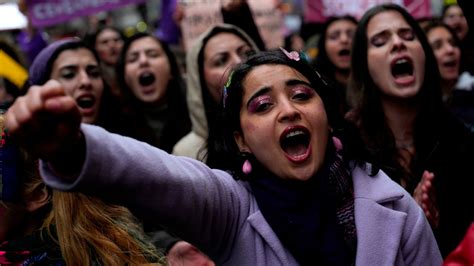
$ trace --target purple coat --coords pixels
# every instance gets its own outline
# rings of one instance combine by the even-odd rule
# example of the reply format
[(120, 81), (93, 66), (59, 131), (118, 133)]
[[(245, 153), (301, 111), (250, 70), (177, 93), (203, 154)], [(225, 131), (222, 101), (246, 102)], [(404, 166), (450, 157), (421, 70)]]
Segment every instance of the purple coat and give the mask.
[[(192, 243), (209, 255), (219, 265), (298, 265), (288, 250), (284, 248), (278, 238), (264, 218), (246, 182), (236, 181), (226, 172), (208, 168), (205, 164), (186, 157), (173, 156), (146, 144), (122, 136), (111, 134), (98, 127), (87, 125), (81, 125), (86, 139), (86, 159), (78, 179), (71, 183), (66, 182), (58, 177), (43, 162), (41, 168), (44, 180), (49, 185), (60, 190), (79, 190), (128, 207), (140, 218), (163, 225), (183, 239)], [(356, 167), (352, 172), (354, 184), (355, 202), (355, 219), (357, 231), (357, 246), (356, 265), (441, 265), (442, 259), (430, 227), (422, 211), (412, 198), (405, 191), (382, 172), (373, 177), (367, 175), (368, 170)]]

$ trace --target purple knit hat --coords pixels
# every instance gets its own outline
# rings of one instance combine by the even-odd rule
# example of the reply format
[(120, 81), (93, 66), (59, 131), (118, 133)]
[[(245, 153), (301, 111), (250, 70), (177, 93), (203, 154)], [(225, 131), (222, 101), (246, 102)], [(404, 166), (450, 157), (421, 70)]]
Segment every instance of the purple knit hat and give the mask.
[(36, 57), (29, 69), (29, 85), (42, 85), (46, 83), (50, 78), (51, 66), (52, 62), (56, 59), (58, 55), (64, 46), (71, 43), (80, 41), (76, 38), (68, 38), (56, 41), (52, 43), (43, 49)]

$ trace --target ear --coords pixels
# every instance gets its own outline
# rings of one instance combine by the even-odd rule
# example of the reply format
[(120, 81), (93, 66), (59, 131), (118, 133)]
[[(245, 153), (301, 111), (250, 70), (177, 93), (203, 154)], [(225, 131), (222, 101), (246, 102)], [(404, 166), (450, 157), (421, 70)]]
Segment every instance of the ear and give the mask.
[(246, 143), (244, 136), (240, 132), (236, 131), (233, 133), (234, 139), (241, 152), (247, 152), (251, 153), (249, 148)]
[(41, 208), (50, 202), (50, 193), (46, 186), (47, 185), (42, 184), (44, 185), (37, 186), (31, 194), (30, 198), (25, 202), (26, 210), (29, 212), (33, 212)]

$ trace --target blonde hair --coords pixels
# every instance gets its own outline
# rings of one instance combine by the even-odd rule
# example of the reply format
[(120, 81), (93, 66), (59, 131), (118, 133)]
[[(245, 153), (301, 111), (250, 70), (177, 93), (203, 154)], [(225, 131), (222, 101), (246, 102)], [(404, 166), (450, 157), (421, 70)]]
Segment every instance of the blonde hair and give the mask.
[(63, 257), (68, 265), (89, 265), (94, 261), (100, 265), (133, 265), (149, 263), (158, 261), (157, 251), (151, 244), (147, 243), (142, 230), (130, 212), (125, 207), (105, 203), (97, 198), (74, 192), (67, 192), (53, 191), (52, 201), (53, 209), (43, 224), (43, 228), (50, 229), (52, 224), (56, 225), (57, 234)]
[[(134, 265), (154, 263), (165, 265), (164, 258), (148, 240), (138, 222), (127, 208), (117, 205), (105, 203), (101, 199), (75, 192), (64, 192), (50, 189), (42, 181), (38, 169), (38, 162), (24, 151), (20, 149), (17, 168), (22, 178), (21, 183), (21, 199), (26, 203), (36, 191), (43, 190), (47, 195), (47, 204), (40, 209), (36, 218), (40, 219), (41, 229), (45, 229), (54, 240), (59, 244), (63, 258), (68, 266), (97, 264), (102, 265)], [(0, 133), (4, 131), (4, 118), (0, 113)], [(56, 235), (51, 229), (56, 227)], [(7, 204), (12, 207), (17, 204)]]

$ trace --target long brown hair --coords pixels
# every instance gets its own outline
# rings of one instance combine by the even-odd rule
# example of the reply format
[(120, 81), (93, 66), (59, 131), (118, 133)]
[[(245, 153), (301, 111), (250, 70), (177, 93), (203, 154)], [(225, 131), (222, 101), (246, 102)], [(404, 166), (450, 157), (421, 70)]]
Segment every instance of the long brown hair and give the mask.
[(157, 252), (153, 246), (147, 242), (143, 232), (136, 220), (126, 208), (118, 205), (108, 204), (97, 198), (88, 196), (80, 193), (70, 192), (53, 191), (52, 201), (53, 209), (43, 225), (44, 228), (50, 229), (52, 224), (56, 225), (57, 235), (63, 257), (68, 265), (89, 265), (94, 262), (104, 265), (129, 265), (144, 264), (158, 261)]
[[(97, 198), (74, 192), (64, 192), (48, 188), (41, 179), (38, 169), (38, 161), (26, 152), (19, 149), (17, 161), (17, 176), (21, 178), (20, 193), (22, 201), (17, 204), (6, 204), (10, 207), (21, 206), (22, 202), (28, 202), (38, 190), (47, 194), (47, 203), (35, 212), (34, 218), (38, 220), (39, 229), (45, 229), (54, 240), (59, 244), (63, 258), (68, 266), (97, 264), (102, 265), (132, 265), (154, 263), (165, 264), (163, 258), (147, 239), (139, 224), (127, 208), (120, 206), (106, 203)], [(3, 116), (0, 114), (0, 128), (3, 132)]]

